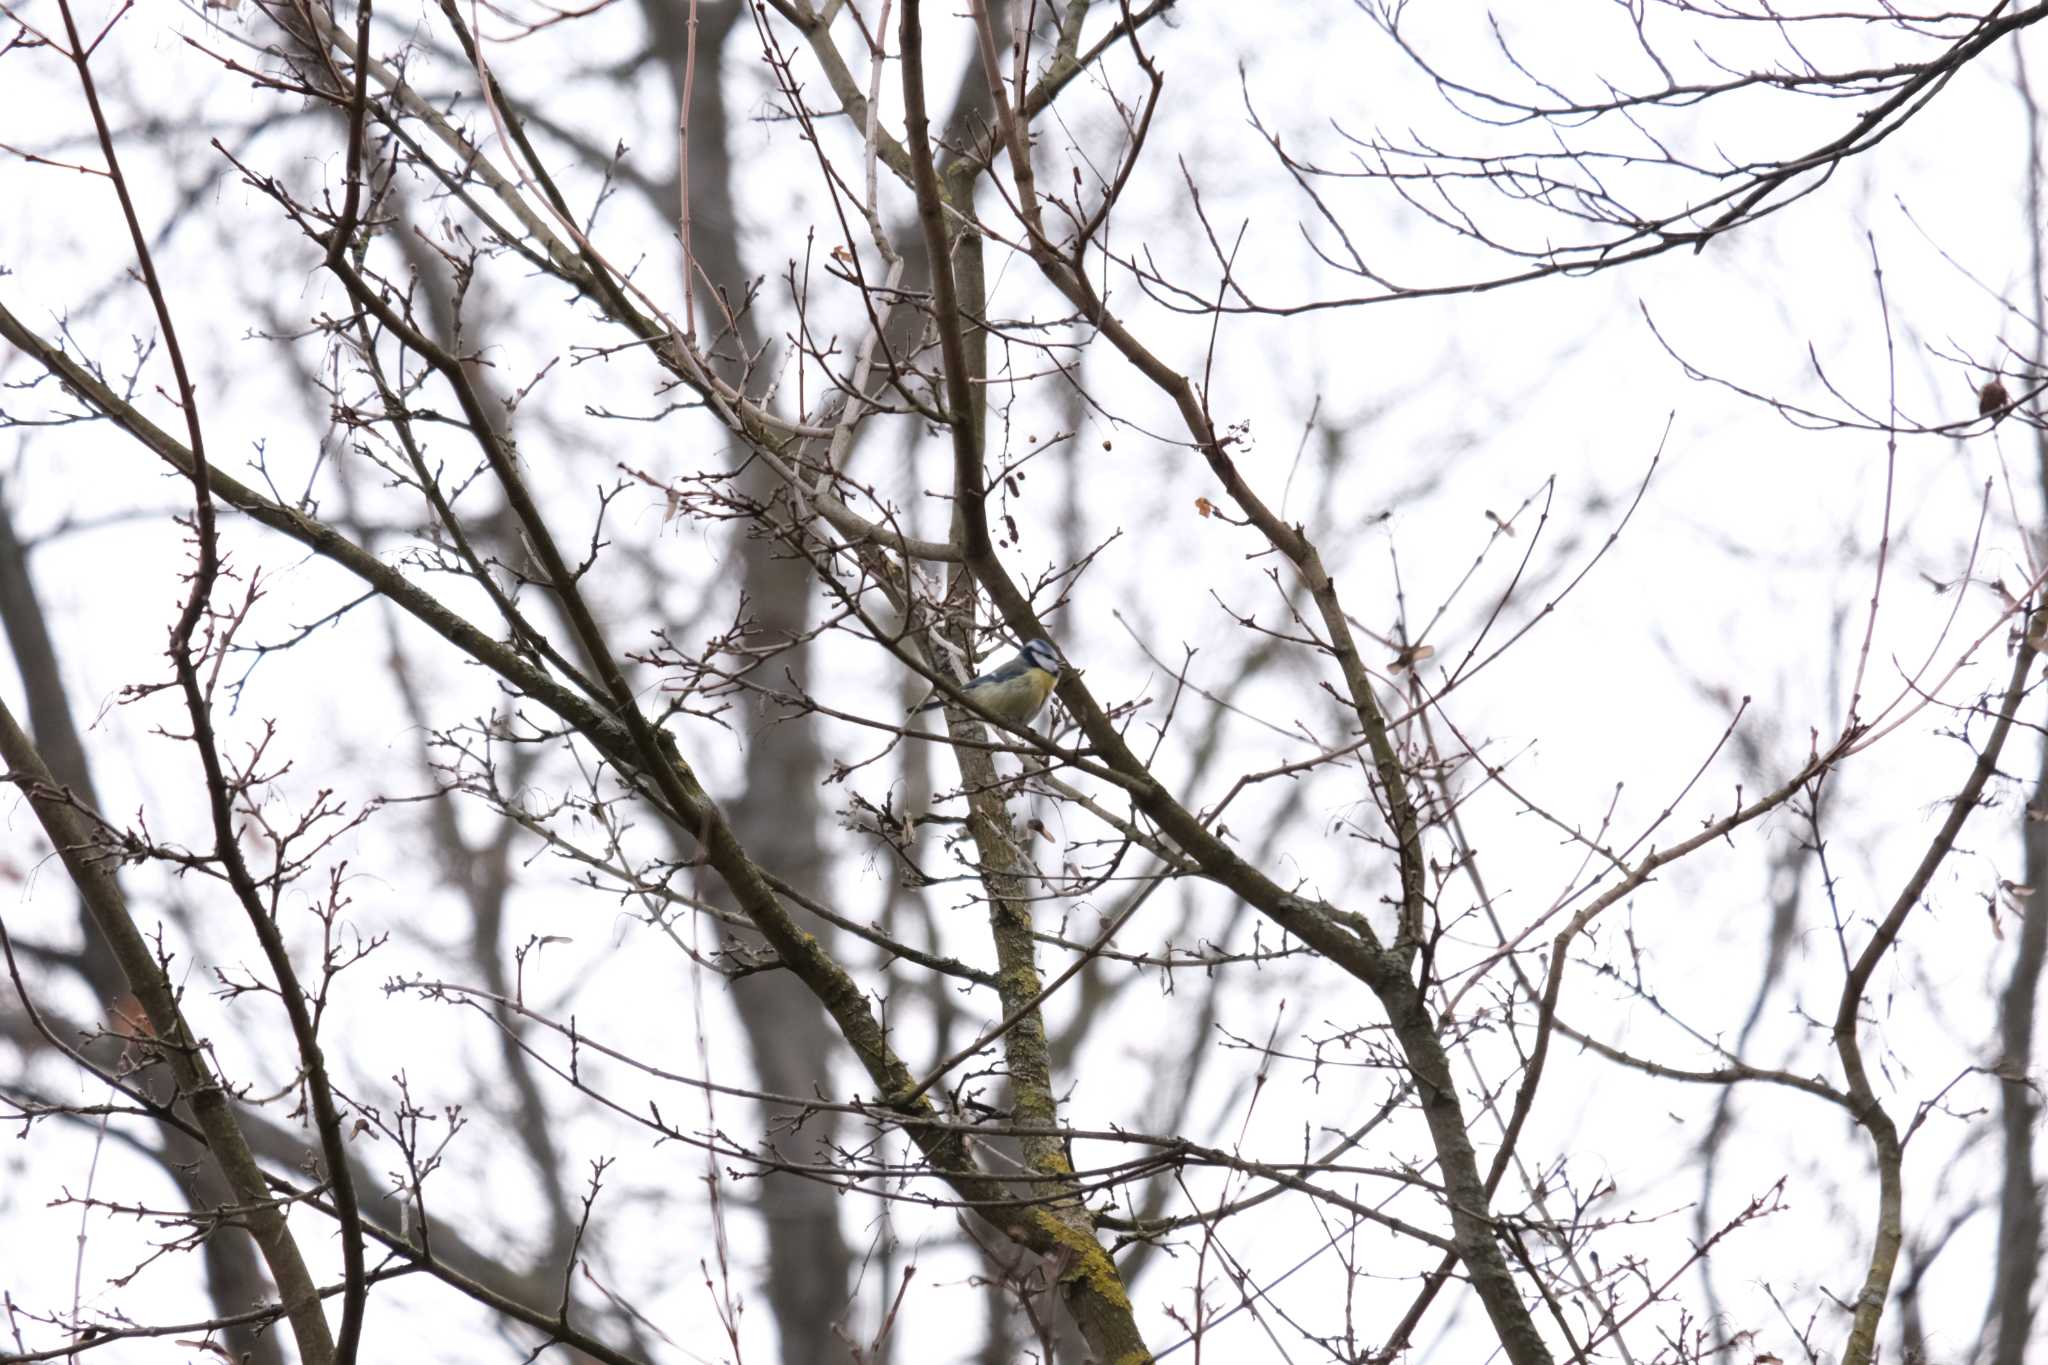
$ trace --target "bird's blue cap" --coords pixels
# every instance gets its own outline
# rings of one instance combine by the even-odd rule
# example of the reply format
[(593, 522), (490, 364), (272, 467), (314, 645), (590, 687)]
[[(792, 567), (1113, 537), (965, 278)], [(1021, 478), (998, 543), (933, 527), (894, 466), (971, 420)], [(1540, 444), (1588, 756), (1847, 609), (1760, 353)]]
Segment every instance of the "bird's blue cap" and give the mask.
[(1033, 666), (1055, 674), (1061, 672), (1063, 666), (1058, 652), (1051, 643), (1041, 638), (1034, 638), (1025, 642), (1022, 649), (1025, 659)]

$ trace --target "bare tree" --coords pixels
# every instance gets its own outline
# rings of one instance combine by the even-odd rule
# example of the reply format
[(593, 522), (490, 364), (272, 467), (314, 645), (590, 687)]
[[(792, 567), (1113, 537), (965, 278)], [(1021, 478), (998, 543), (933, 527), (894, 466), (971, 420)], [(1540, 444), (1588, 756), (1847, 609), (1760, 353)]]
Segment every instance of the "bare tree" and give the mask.
[[(4, 919), (8, 1114), (33, 1141), (21, 1188), (79, 1229), (70, 1274), (29, 1264), (6, 1300), (12, 1360), (158, 1347), (327, 1363), (495, 1331), (524, 1351), (611, 1362), (760, 1356), (764, 1299), (781, 1359), (1503, 1358), (1511, 1362), (1938, 1357), (1967, 1330), (1987, 1361), (2025, 1358), (2040, 1254), (2033, 1054), (2047, 769), (2022, 793), (2048, 562), (2004, 464), (1941, 519), (1914, 453), (1994, 460), (2022, 432), (2043, 472), (2041, 268), (1999, 305), (2027, 334), (1995, 354), (1948, 341), (1846, 183), (1980, 88), (2048, 6), (1958, 12), (1588, 3), (1507, 24), (1451, 6), (1243, 7), (850, 0), (339, 9), (293, 0), (159, 18), (42, 0), (5, 7), (9, 178), (61, 195), (76, 241), (31, 224), (0, 288), (10, 507), (0, 518), (0, 607), (26, 705), (0, 707), (0, 756), (54, 859)], [(1566, 375), (1573, 350), (1617, 347), (1722, 421), (1779, 420), (1808, 450), (1857, 441), (1867, 473), (1778, 552), (1828, 558), (1826, 628), (1745, 632), (1710, 666), (1658, 632), (1604, 623), (1589, 599), (1647, 577), (1672, 596), (1751, 569), (1670, 534), (1685, 424), (1641, 421)], [(1791, 222), (1833, 223), (1838, 264), (1784, 276), (1838, 322), (1793, 382), (1712, 350), (1708, 321), (1617, 290), (1681, 260), (1733, 280)], [(1499, 466), (1563, 391), (1592, 455)], [(1933, 1293), (1998, 1210), (1988, 1314)], [(1605, 698), (1588, 647), (1663, 674)], [(1324, 109), (1337, 72), (1369, 73), (1376, 103)], [(1971, 819), (1993, 804), (2027, 811), (2011, 849)], [(1987, 273), (1936, 243), (1931, 270)]]

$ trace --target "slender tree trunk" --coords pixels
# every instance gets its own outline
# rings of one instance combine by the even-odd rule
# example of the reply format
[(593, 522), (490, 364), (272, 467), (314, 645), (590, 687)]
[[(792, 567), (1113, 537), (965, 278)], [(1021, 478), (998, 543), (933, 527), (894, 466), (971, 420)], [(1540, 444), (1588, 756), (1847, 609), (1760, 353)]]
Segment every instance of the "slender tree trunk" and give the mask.
[[(695, 277), (686, 282), (698, 298), (698, 326), (713, 335), (725, 327), (725, 307), (739, 315), (739, 332), (719, 344), (719, 352), (755, 353), (762, 343), (744, 307), (748, 278), (737, 235), (730, 118), (725, 97), (722, 50), (733, 32), (749, 32), (742, 7), (731, 0), (644, 0), (651, 51), (670, 75), (676, 106), (681, 111), (688, 77), (688, 192)], [(840, 1200), (831, 1186), (796, 1178), (776, 1178), (757, 1186), (768, 1251), (766, 1292), (786, 1362), (827, 1361), (844, 1353), (833, 1328), (848, 1316), (854, 1258), (839, 1221)], [(818, 839), (824, 761), (815, 727), (756, 714), (748, 728), (744, 788), (727, 806), (733, 831), (755, 857), (801, 887), (821, 887), (828, 863)], [(810, 991), (791, 974), (760, 973), (734, 989), (734, 999), (761, 1088), (791, 1095), (834, 1092), (830, 1063), (841, 1051), (835, 1028)], [(777, 544), (741, 529), (731, 543), (757, 647), (783, 650), (769, 668), (805, 689), (810, 675), (804, 638), (810, 623), (810, 572), (804, 561), (777, 553)], [(809, 1161), (828, 1149), (839, 1125), (831, 1115), (813, 1115), (787, 1144), (792, 1160)], [(779, 495), (774, 479), (763, 472), (746, 491), (765, 502)], [(669, 178), (667, 202), (655, 207), (673, 219), (680, 213), (682, 185)], [(694, 19), (694, 72), (689, 69)], [(735, 366), (728, 377), (745, 382)]]
[[(2048, 910), (2032, 902), (2021, 902), (2017, 952), (2001, 999), (1999, 1021), (2000, 1131), (2003, 1150), (1997, 1253), (1986, 1325), (1992, 1338), (1992, 1365), (2023, 1365), (2033, 1316), (2032, 1295), (2040, 1264), (2042, 1225), (2040, 1191), (2034, 1174), (2032, 1149), (2040, 1106), (2030, 1077), (2039, 980), (2048, 951)], [(2032, 292), (2038, 300), (2048, 277), (2039, 235), (2042, 225), (2042, 172), (2039, 113), (2029, 84), (2023, 46), (2015, 44), (2016, 75), (2027, 122), (2027, 198)], [(2026, 813), (2021, 817), (2027, 885), (2038, 888), (2048, 882), (2048, 826)], [(2033, 434), (2042, 507), (2048, 507), (2048, 440), (2036, 429)], [(2048, 800), (2048, 749), (2043, 750), (2030, 812), (2043, 809)], [(2037, 337), (2033, 361), (2038, 368), (2045, 355)]]

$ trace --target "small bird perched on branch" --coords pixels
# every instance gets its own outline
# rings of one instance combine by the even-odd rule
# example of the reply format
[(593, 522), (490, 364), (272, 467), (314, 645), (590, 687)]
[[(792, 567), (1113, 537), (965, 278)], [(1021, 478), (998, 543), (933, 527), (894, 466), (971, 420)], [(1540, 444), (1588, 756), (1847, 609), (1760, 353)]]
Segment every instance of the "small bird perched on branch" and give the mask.
[[(1020, 653), (998, 667), (971, 679), (961, 689), (969, 703), (979, 710), (1007, 724), (1020, 727), (1029, 723), (1042, 709), (1064, 666), (1055, 647), (1044, 639), (1036, 638), (1024, 642)], [(912, 709), (912, 715), (942, 707), (948, 699), (942, 695)]]

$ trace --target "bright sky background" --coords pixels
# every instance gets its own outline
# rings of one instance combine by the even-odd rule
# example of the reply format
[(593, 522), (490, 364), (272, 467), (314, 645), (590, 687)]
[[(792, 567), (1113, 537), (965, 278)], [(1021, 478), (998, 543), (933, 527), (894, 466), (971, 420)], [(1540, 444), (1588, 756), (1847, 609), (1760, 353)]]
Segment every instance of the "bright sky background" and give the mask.
[[(1596, 827), (1611, 799), (1623, 843), (1691, 779), (1743, 695), (1769, 776), (1839, 728), (1884, 531), (1887, 443), (1872, 433), (1816, 433), (1686, 373), (1645, 318), (1701, 373), (1833, 413), (1815, 365), (1867, 410), (1882, 412), (1888, 345), (1872, 254), (1882, 265), (1900, 411), (1925, 424), (1968, 417), (1981, 374), (1952, 359), (2033, 348), (2020, 299), (2028, 266), (2023, 178), (2028, 154), (2009, 44), (1967, 70), (1877, 151), (1786, 212), (1711, 244), (1625, 270), (1454, 299), (1225, 321), (1215, 334), (1211, 400), (1220, 424), (1246, 423), (1241, 467), (1319, 539), (1353, 613), (1389, 633), (1397, 559), (1410, 627), (1428, 620), (1508, 514), (1554, 479), (1553, 507), (1510, 624), (1519, 627), (1600, 547), (1657, 461), (1640, 510), (1594, 572), (1543, 625), (1448, 703), (1449, 717), (1520, 789), (1565, 820)], [(316, 462), (325, 401), (257, 333), (342, 306), (265, 198), (229, 176), (207, 140), (218, 136), (254, 168), (301, 182), (339, 184), (309, 119), (252, 132), (274, 99), (200, 50), (246, 58), (246, 19), (141, 8), (123, 19), (94, 66), (125, 107), (140, 103), (163, 120), (120, 144), (195, 358), (215, 462), (245, 478), (259, 449), (288, 497), (311, 478), (328, 516), (345, 504)], [(1244, 228), (1245, 278), (1279, 303), (1354, 291), (1312, 262), (1300, 234), (1334, 245), (1292, 191), (1245, 106), (1292, 151), (1326, 166), (1349, 153), (1338, 130), (1523, 146), (1540, 132), (1478, 130), (1439, 105), (1362, 15), (1347, 8), (1198, 5), (1151, 37), (1167, 97), (1111, 245), (1145, 253), (1167, 274), (1210, 291), (1215, 271), (1190, 208), (1183, 162), (1219, 232)], [(1250, 533), (1196, 513), (1220, 492), (1106, 346), (1086, 363), (1104, 404), (1075, 434), (1081, 483), (1040, 463), (1011, 505), (1019, 576), (1119, 531), (1058, 620), (1059, 643), (1103, 700), (1166, 696), (1160, 658), (1198, 646), (1193, 681), (1230, 686), (1248, 640), (1225, 608), (1279, 623)], [(190, 753), (151, 732), (177, 723), (165, 697), (121, 706), (120, 689), (163, 672), (187, 491), (132, 445), (99, 427), (0, 432), (0, 467), (23, 536), (76, 525), (35, 552), (109, 816), (204, 838)], [(467, 1105), (475, 1125), (437, 1178), (445, 1216), (480, 1240), (519, 1239), (524, 1171), (483, 1109), (496, 1046), (482, 1020), (401, 996), (383, 982), (440, 974), (444, 916), (460, 912), (414, 876), (424, 856), (403, 807), (370, 824), (346, 848), (364, 930), (395, 933), (371, 964), (342, 979), (329, 1024), (350, 1085), (387, 1102), (402, 1069), (417, 1096)], [(1860, 1140), (1810, 1100), (1744, 1091), (1712, 1215), (1721, 1219), (1788, 1174), (1787, 1208), (1717, 1255), (1728, 1328), (1798, 1352), (1764, 1286), (1838, 1349), (1843, 1329), (1822, 1290), (1849, 1297), (1876, 1199)], [(1892, 540), (1863, 710), (1889, 705), (1946, 625), (1989, 488), (1978, 575), (2019, 585), (2040, 511), (2031, 431), (1901, 438), (1891, 467)], [(1869, 1046), (1902, 1121), (1959, 1073), (1992, 1060), (1996, 996), (2011, 958), (1983, 899), (2019, 875), (2020, 783), (1998, 786), (1878, 979)], [(529, 998), (657, 1065), (745, 1084), (735, 1023), (717, 985), (613, 899), (540, 857), (516, 902), (508, 943), (543, 933), (571, 939), (528, 965)], [(1660, 1216), (1614, 1235), (1659, 1281), (1684, 1257), (1712, 1093), (1651, 1084), (1561, 1045), (1522, 1149), (1535, 1162), (1569, 1160), (1581, 1186), (1611, 1180), (1602, 1213)], [(386, 619), (364, 610), (252, 675), (224, 735), (247, 743), (274, 716), (281, 801), (334, 785), (351, 802), (421, 790), (415, 736), (383, 670)], [(1212, 1032), (1198, 1023), (1201, 988), (1142, 983), (1090, 1021), (1069, 1120), (1144, 1127), (1162, 1080), (1189, 1049), (1264, 1037), (1294, 1053), (1378, 1016), (1355, 983), (1299, 962), (1230, 978)], [(1747, 1009), (1769, 916), (1767, 855), (1806, 833), (1788, 811), (1669, 873), (1601, 923), (1597, 960), (1641, 966), (1669, 1009), (1716, 1035), (1732, 1034)], [(730, 1358), (711, 1330), (700, 1158), (557, 1097), (564, 1142), (580, 1161), (615, 1156), (597, 1266), (676, 1343), (675, 1360)], [(147, 311), (103, 181), (0, 159), (0, 299), (122, 370)], [(731, 459), (730, 444), (700, 417), (653, 425), (601, 422), (587, 408), (652, 412), (652, 367), (632, 357), (553, 368), (520, 414), (520, 447), (565, 545), (587, 537), (594, 489), (618, 464), (668, 475)], [(1880, 916), (1963, 779), (1971, 756), (1931, 707), (1833, 781), (1828, 836), (1843, 912)], [(783, 264), (837, 240), (814, 166), (773, 107), (757, 45), (744, 33), (728, 53), (749, 264), (776, 332), (790, 326)], [(44, 1206), (58, 1189), (158, 1187), (133, 1154), (49, 1124), (7, 1148), (0, 1181), (0, 1277), (20, 1303), (68, 1303), (79, 1211)], [(634, 11), (614, 8), (497, 50), (503, 83), (658, 172), (673, 154), (654, 72), (634, 97), (563, 78), (638, 41)], [(736, 610), (722, 529), (664, 523), (658, 497), (629, 489), (606, 526), (619, 545), (648, 551), (662, 578), (596, 581), (622, 651), (687, 618), (699, 642)], [(147, 870), (130, 870), (137, 907), (182, 903), (187, 999), (229, 1072), (260, 1092), (287, 1082), (273, 1008), (213, 997), (211, 966), (251, 960), (226, 906)], [(1242, 1053), (1211, 1067), (1210, 1123), (1194, 1137), (1298, 1154), (1305, 1125), (1344, 1127), (1382, 1098), (1382, 1077), (1283, 1066), (1247, 1117)], [(1916, 1139), (1908, 1165), (1909, 1220), (1928, 1227), (1996, 1188), (1995, 1081), (1968, 1077)], [(1391, 869), (1344, 832), (1364, 789), (1326, 775), (1263, 862), (1382, 922)], [(558, 287), (501, 262), (472, 301), (523, 320), (489, 336), (493, 383), (509, 391), (571, 346), (618, 341)], [(1516, 49), (1577, 94), (1653, 71), (1630, 46), (1616, 6), (1521, 6), (1501, 19)], [(1809, 880), (1790, 982), (1769, 1001), (1750, 1056), (1760, 1064), (1834, 1074), (1804, 1014), (1829, 1017), (1842, 970), (1816, 876)], [(1531, 919), (1583, 854), (1493, 790), (1464, 811), (1504, 912)], [(950, 1218), (896, 1211), (894, 1235), (925, 1249), (900, 1344), (904, 1360), (953, 1360), (977, 1304)], [(1855, 107), (1763, 95), (1676, 117), (1672, 134), (1694, 156), (1790, 155), (1845, 127)], [(1355, 242), (1406, 282), (1499, 272), (1499, 261), (1451, 243), (1382, 190), (1339, 187)], [(64, 159), (92, 160), (66, 72), (48, 54), (8, 56), (0, 79), (0, 141)], [(276, 640), (356, 590), (290, 544), (229, 518), (226, 542), (244, 572), (261, 566), (271, 589), (250, 629)], [(200, 1301), (193, 1258), (168, 1257), (123, 1291), (150, 1232), (96, 1220), (86, 1260), (87, 1299), (169, 1319)], [(1301, 756), (1257, 718), (1339, 733), (1305, 662), (1266, 676), (1237, 699), (1220, 773)], [(443, 1290), (401, 1281), (373, 1312), (372, 1338), (412, 1359), (478, 1360), (477, 1318)], [(71, 898), (27, 810), (0, 804), (10, 929), (68, 933)], [(1935, 1344), (1961, 1359), (1976, 1338), (1995, 1221), (1967, 1221), (1923, 1291)], [(1566, 1017), (1677, 1066), (1709, 1054), (1587, 967), (1567, 987)], [(944, 443), (875, 439), (857, 469), (943, 532)], [(1441, 665), (1463, 656), (1536, 530), (1533, 508), (1497, 541), (1432, 638)], [(889, 716), (908, 683), (881, 650), (830, 640), (815, 675), (825, 704)], [(613, 259), (674, 298), (675, 248), (667, 226), (621, 195), (599, 220)], [(1994, 593), (1969, 590), (1935, 673), (1992, 631), (1942, 696), (1965, 704), (2005, 675)], [(1411, 41), (1476, 85), (1502, 78), (1478, 14), (1419, 6)], [(1299, 1203), (1273, 1204), (1225, 1227), (1263, 1284), (1320, 1235)], [(1041, 185), (1063, 184), (1069, 145), (1111, 152), (1100, 85), (1080, 87), (1041, 125)], [(410, 626), (401, 632), (442, 724), (489, 707), (496, 689)], [(1110, 281), (1134, 325), (1177, 367), (1200, 373), (1210, 333), (1147, 302), (1125, 277)], [(1176, 1337), (1193, 1261), (1154, 1258), (1135, 1287), (1156, 1350)], [(1660, 845), (1725, 812), (1740, 781), (1725, 754), (1679, 806)], [(1027, 263), (991, 257), (992, 313), (1052, 311)], [(834, 830), (837, 891), (853, 914), (884, 874), (855, 836)], [(676, 728), (716, 794), (739, 771), (735, 736), (709, 726)], [(1007, 421), (1015, 445), (1067, 421), (1056, 385), (1024, 383)], [(1200, 934), (1242, 947), (1248, 913), (1209, 887), (1187, 891)], [(1330, 1255), (1276, 1289), (1276, 1303), (1326, 1314), (1339, 1269)], [(1216, 1359), (1268, 1359), (1263, 1330), (1240, 1314), (1212, 1338)], [(1229, 822), (1250, 845), (1287, 793), (1264, 787), (1240, 799)], [(741, 1184), (729, 1219), (740, 1288), (761, 1263)], [(811, 327), (852, 329), (858, 302), (837, 284), (813, 293)], [(1881, 30), (1825, 56), (1841, 65), (1920, 52)], [(772, 1321), (758, 1302), (744, 1318), (742, 1359), (773, 1358)], [(987, 959), (981, 915), (960, 913), (947, 948)], [(1772, 35), (1716, 39), (1737, 67), (1770, 53)], [(931, 1021), (892, 1017), (898, 1046), (922, 1058)], [(877, 745), (851, 727), (831, 731), (836, 753), (865, 758)], [(1419, 1130), (1360, 1159), (1422, 1159)], [(877, 1236), (872, 1204), (847, 1204), (849, 1237)], [(2004, 771), (2030, 774), (2035, 738), (2016, 734)], [(413, 77), (437, 92), (467, 77), (426, 62)], [(617, 1093), (697, 1103), (619, 1073)], [(1508, 1075), (1498, 1039), (1477, 1048), (1492, 1085)], [(368, 479), (356, 495), (374, 515), (403, 515)], [(1433, 1359), (1474, 1359), (1455, 1322)], [(937, 24), (934, 89), (960, 30)], [(0, 384), (31, 377), (26, 358), (0, 352)], [(744, 1105), (721, 1101), (717, 1124), (751, 1132)], [(1158, 947), (1165, 914), (1118, 940)], [(0, 407), (30, 417), (48, 400), (0, 393)], [(176, 1347), (123, 1348), (121, 1360), (177, 1360)], [(1186, 772), (1171, 735), (1159, 762), (1170, 779)], [(1207, 1200), (1230, 1183), (1201, 1174), (1188, 1188)], [(1324, 431), (1339, 433), (1334, 468), (1317, 456)]]

